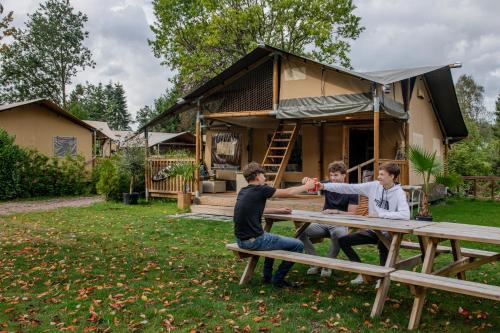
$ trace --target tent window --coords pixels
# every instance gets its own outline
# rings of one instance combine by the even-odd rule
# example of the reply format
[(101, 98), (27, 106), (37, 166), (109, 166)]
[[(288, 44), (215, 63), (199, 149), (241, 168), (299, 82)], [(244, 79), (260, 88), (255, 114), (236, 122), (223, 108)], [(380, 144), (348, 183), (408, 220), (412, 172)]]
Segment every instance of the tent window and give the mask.
[(74, 156), (76, 156), (77, 152), (77, 144), (76, 137), (61, 137), (57, 136), (53, 138), (54, 148), (54, 155), (58, 157), (63, 157), (67, 155)]

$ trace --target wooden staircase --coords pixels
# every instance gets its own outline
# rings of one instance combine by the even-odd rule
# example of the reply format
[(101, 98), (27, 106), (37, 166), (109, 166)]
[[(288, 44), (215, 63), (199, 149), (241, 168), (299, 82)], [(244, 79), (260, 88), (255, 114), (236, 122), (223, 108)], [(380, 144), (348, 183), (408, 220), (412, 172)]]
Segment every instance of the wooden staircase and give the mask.
[(274, 132), (269, 146), (267, 150), (263, 161), (262, 166), (266, 171), (266, 176), (268, 180), (268, 184), (272, 186), (279, 187), (294, 146), (300, 127), (300, 123), (280, 123)]

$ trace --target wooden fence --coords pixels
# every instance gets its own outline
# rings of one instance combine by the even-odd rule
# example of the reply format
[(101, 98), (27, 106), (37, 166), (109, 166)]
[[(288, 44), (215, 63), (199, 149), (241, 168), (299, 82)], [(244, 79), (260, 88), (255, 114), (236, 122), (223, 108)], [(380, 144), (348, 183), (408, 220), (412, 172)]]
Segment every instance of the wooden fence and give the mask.
[[(183, 191), (183, 180), (181, 176), (169, 177), (159, 180), (154, 181), (154, 175), (158, 176), (159, 173), (170, 165), (189, 162), (194, 163), (196, 159), (190, 158), (167, 158), (149, 157), (147, 160), (145, 172), (145, 180), (146, 188), (148, 191), (150, 197), (176, 197), (177, 193)], [(195, 184), (194, 180), (188, 184), (192, 194), (194, 192)]]
[(496, 189), (500, 181), (500, 177), (496, 176), (464, 176), (463, 178), (465, 187), (465, 195), (470, 194), (475, 198), (486, 198), (488, 197), (492, 200), (496, 200)]

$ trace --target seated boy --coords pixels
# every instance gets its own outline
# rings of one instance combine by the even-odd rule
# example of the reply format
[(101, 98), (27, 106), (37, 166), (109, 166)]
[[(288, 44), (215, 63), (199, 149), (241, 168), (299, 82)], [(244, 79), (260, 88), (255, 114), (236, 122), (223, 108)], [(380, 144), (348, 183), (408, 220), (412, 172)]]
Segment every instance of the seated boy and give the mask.
[[(262, 228), (261, 221), (263, 213), (291, 213), (291, 209), (286, 208), (282, 209), (265, 209), (267, 199), (274, 197), (289, 197), (314, 188), (316, 183), (310, 178), (304, 185), (285, 189), (277, 189), (266, 184), (265, 171), (258, 163), (253, 162), (244, 167), (243, 174), (249, 185), (242, 188), (238, 194), (233, 216), (234, 224), (234, 231), (238, 246), (244, 249), (255, 250), (283, 250), (297, 252), (303, 252), (303, 245), (301, 241), (295, 238), (285, 237), (265, 232)], [(272, 283), (276, 287), (280, 288), (285, 287), (292, 287), (295, 286), (285, 280), (285, 276), (292, 267), (293, 262), (283, 261), (273, 276), (273, 267), (274, 259), (270, 258), (265, 258), (264, 264), (263, 279), (263, 283)]]
[[(311, 239), (323, 238), (330, 237), (331, 243), (328, 253), (328, 258), (336, 258), (340, 250), (338, 239), (348, 233), (347, 227), (315, 223), (311, 223), (307, 228), (298, 238), (303, 242), (305, 253), (313, 255), (317, 255)], [(358, 194), (342, 194), (326, 191), (322, 191), (325, 197), (323, 213), (328, 214), (355, 214), (358, 206)], [(345, 164), (341, 161), (332, 162), (328, 167), (330, 183), (344, 183), (346, 176), (346, 169)], [(314, 266), (308, 269), (307, 274), (311, 275), (321, 273), (321, 277), (331, 277), (331, 269), (315, 267)]]
[[(319, 184), (320, 188), (328, 191), (346, 194), (360, 194), (368, 197), (368, 206), (369, 216), (380, 218), (410, 220), (410, 213), (404, 190), (396, 181), (400, 173), (399, 166), (393, 163), (386, 163), (380, 167), (377, 181), (358, 184), (334, 183)], [(339, 239), (339, 246), (351, 261), (361, 262), (360, 258), (351, 246), (366, 244), (377, 244), (379, 252), (381, 265), (385, 265), (387, 258), (388, 250), (372, 230), (364, 230), (344, 236)], [(351, 281), (352, 284), (359, 284), (363, 283), (362, 275), (358, 275), (357, 278)]]

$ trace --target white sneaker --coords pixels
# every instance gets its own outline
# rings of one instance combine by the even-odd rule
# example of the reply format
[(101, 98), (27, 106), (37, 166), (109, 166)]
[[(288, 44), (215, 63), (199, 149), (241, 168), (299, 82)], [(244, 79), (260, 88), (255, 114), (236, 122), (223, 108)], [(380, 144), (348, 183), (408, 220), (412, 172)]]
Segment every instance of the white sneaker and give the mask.
[(314, 267), (310, 267), (307, 271), (307, 275), (316, 275), (320, 273), (320, 268), (318, 267), (312, 266)]
[(323, 268), (321, 270), (321, 277), (326, 278), (327, 278), (331, 277), (332, 273), (332, 270), (331, 269)]
[(381, 279), (378, 279), (375, 285), (375, 288), (376, 290), (379, 289), (379, 288), (381, 284)]
[(359, 275), (354, 279), (349, 282), (354, 285), (359, 285), (364, 283), (364, 280), (362, 275), (361, 274), (357, 274)]

